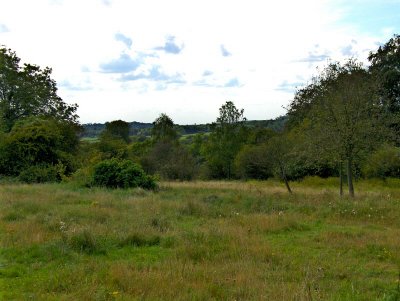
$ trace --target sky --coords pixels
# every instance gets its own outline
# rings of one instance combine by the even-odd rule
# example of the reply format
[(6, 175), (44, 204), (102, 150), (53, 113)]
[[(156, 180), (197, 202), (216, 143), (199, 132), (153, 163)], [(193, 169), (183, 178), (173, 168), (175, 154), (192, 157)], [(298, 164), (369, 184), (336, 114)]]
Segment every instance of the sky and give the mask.
[(208, 123), (216, 120), (219, 108), (227, 101), (233, 101), (238, 109), (244, 109), (244, 116), (250, 120), (272, 119), (284, 114), (297, 89), (305, 85), (330, 61), (343, 61), (353, 57), (368, 65), (367, 57), (370, 51), (375, 51), (395, 34), (400, 34), (400, 0), (285, 0), (273, 1), (251, 0), (145, 0), (0, 0), (0, 44), (12, 49), (23, 62), (51, 67), (59, 89), (58, 93), (66, 103), (77, 103), (81, 123), (105, 122), (120, 119), (127, 121), (152, 122), (162, 113), (166, 113), (178, 124)]

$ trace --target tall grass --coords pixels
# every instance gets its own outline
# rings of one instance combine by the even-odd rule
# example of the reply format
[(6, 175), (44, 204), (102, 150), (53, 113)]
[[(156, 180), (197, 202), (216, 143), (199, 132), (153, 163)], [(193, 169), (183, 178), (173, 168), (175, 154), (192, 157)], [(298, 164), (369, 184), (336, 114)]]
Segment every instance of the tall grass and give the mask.
[(163, 182), (158, 192), (150, 192), (137, 189), (125, 190), (83, 189), (67, 184), (29, 185), (3, 183), (0, 187), (0, 290), (0, 300), (254, 300), (395, 300), (399, 296), (397, 283), (400, 264), (400, 187), (397, 180), (358, 182), (356, 199), (339, 198), (334, 179), (309, 178), (293, 185), (294, 195), (289, 195), (281, 184), (275, 181), (227, 182)]

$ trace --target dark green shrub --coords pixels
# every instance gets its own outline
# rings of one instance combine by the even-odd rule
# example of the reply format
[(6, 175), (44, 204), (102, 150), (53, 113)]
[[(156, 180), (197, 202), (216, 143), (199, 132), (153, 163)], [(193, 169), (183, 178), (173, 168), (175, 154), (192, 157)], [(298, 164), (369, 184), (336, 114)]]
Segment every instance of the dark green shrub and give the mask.
[(113, 159), (105, 160), (94, 166), (93, 183), (96, 186), (101, 186), (111, 188), (122, 188), (139, 187), (147, 189), (156, 189), (156, 184), (154, 179), (150, 176), (145, 174), (145, 173), (140, 166), (128, 160), (121, 160), (114, 158)]
[(75, 155), (79, 141), (77, 135), (78, 131), (75, 126), (64, 122), (46, 118), (32, 117), (17, 121), (9, 133), (1, 135), (0, 140), (0, 174), (8, 176), (19, 177), (23, 180), (29, 182), (39, 182), (56, 180), (55, 174), (55, 170), (58, 169), (57, 165), (63, 164), (63, 174), (68, 175), (72, 173), (76, 168), (75, 159)]
[(37, 183), (54, 182), (58, 182), (61, 180), (61, 176), (59, 166), (55, 165), (50, 165), (41, 164), (37, 165), (31, 166), (20, 172), (18, 179), (23, 182), (30, 183)]
[(373, 153), (368, 157), (367, 162), (364, 166), (363, 170), (365, 175), (368, 177), (375, 177), (379, 178), (384, 179), (388, 177), (400, 177), (400, 148), (388, 145), (383, 145), (382, 147)]
[(273, 167), (270, 159), (266, 155), (265, 144), (263, 145), (248, 145), (242, 148), (237, 155), (234, 162), (235, 168), (235, 174), (239, 177), (245, 179), (267, 179), (273, 176)]
[(191, 180), (195, 176), (196, 170), (196, 163), (191, 153), (183, 146), (177, 143), (169, 141), (162, 140), (154, 144), (154, 145), (145, 156), (141, 158), (142, 165), (147, 172), (151, 174), (159, 174), (163, 179), (178, 180)]

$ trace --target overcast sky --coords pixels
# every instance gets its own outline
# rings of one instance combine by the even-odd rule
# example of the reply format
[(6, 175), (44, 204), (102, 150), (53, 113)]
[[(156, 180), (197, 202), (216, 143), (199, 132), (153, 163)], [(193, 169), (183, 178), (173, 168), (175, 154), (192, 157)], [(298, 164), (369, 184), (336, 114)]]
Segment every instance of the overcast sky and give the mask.
[(228, 100), (233, 101), (238, 108), (244, 108), (247, 119), (270, 119), (286, 113), (284, 107), (293, 99), (295, 88), (308, 83), (312, 76), (330, 60), (341, 61), (352, 56), (365, 62), (369, 52), (375, 50), (400, 31), (400, 0), (285, 0), (273, 1), (251, 0), (148, 0), (144, 1), (126, 0), (0, 0), (0, 43), (15, 51), (22, 61), (53, 68), (53, 78), (58, 82), (59, 94), (67, 103), (77, 103), (81, 123), (117, 120), (151, 122), (161, 113), (166, 113), (178, 124), (202, 123), (215, 121), (220, 106)]

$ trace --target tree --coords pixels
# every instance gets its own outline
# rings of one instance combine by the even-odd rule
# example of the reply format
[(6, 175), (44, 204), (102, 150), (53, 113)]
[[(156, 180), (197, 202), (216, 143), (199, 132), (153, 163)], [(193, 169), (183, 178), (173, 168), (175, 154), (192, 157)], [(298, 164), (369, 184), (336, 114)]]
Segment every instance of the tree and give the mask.
[(157, 174), (166, 179), (170, 179), (189, 180), (193, 178), (195, 172), (196, 162), (191, 154), (184, 145), (181, 145), (178, 139), (178, 134), (174, 123), (170, 117), (163, 113), (153, 122), (152, 135), (152, 139), (150, 147), (146, 149), (145, 153), (141, 154), (140, 162), (146, 171), (153, 174)]
[(24, 64), (21, 68), (20, 63), (20, 58), (17, 57), (16, 53), (4, 47), (0, 49), (0, 126), (5, 132), (9, 132), (18, 120), (31, 116), (46, 116), (65, 121), (77, 124), (77, 120), (78, 116), (76, 115), (77, 105), (67, 105), (57, 94), (57, 88), (56, 83), (51, 77), (52, 69), (47, 67), (42, 69), (38, 66), (30, 64)]
[(400, 148), (396, 147), (386, 144), (385, 144), (367, 157), (366, 163), (363, 168), (364, 174), (368, 177), (372, 177), (379, 178), (384, 180), (388, 177), (400, 177)]
[(67, 175), (73, 172), (75, 168), (75, 163), (74, 154), (76, 153), (79, 141), (74, 128), (70, 126), (67, 122), (56, 120), (52, 118), (36, 117), (29, 117), (16, 123), (10, 132), (3, 134), (3, 138), (0, 142), (0, 174), (11, 176), (19, 176), (24, 172), (28, 171), (41, 173), (47, 170), (54, 170), (55, 166), (59, 166), (61, 173)]
[(239, 177), (245, 179), (267, 179), (273, 175), (273, 170), (270, 158), (266, 154), (267, 143), (264, 143), (260, 145), (247, 145), (243, 146), (236, 156), (234, 161), (235, 169), (235, 174)]
[(390, 116), (390, 126), (394, 131), (396, 143), (400, 146), (400, 68), (400, 35), (395, 35), (384, 45), (379, 47), (379, 49), (374, 53), (371, 52), (368, 58), (371, 64), (369, 69), (378, 87), (378, 92), (381, 104), (384, 108), (386, 113)]
[(178, 180), (190, 180), (194, 177), (196, 169), (196, 163), (191, 153), (186, 148), (186, 147), (176, 142), (163, 140), (155, 143), (146, 155), (142, 157), (141, 164), (147, 173), (160, 175), (163, 179)]
[(129, 142), (129, 123), (121, 120), (116, 120), (114, 121), (105, 123), (105, 129), (102, 134), (102, 135), (115, 137), (115, 138), (119, 138), (123, 140), (127, 143)]
[(308, 98), (306, 93), (303, 101), (307, 107), (306, 111), (303, 106), (297, 107), (299, 98), (304, 96), (297, 94), (295, 100), (290, 107), (292, 113), (300, 109), (304, 114), (303, 124), (304, 130), (308, 132), (308, 137), (312, 143), (310, 143), (318, 152), (337, 161), (346, 163), (349, 192), (350, 196), (354, 197), (353, 172), (354, 164), (360, 156), (373, 149), (383, 137), (385, 130), (385, 120), (375, 94), (374, 85), (367, 71), (358, 63), (351, 59), (343, 65), (336, 63), (329, 64), (307, 89), (312, 97)]
[(287, 175), (287, 167), (293, 145), (289, 140), (287, 136), (283, 134), (273, 137), (268, 142), (266, 146), (265, 152), (265, 156), (269, 159), (270, 164), (275, 170), (275, 174), (277, 174), (282, 181), (284, 181), (286, 187), (289, 193), (292, 194), (292, 191), (290, 187)]
[(243, 122), (246, 120), (243, 116), (244, 109), (238, 110), (231, 101), (227, 101), (219, 110), (220, 115), (212, 126), (210, 135), (204, 149), (204, 154), (208, 162), (212, 177), (225, 177), (229, 179), (232, 177), (232, 169), (234, 160), (241, 147), (245, 142), (247, 135)]
[(176, 131), (174, 127), (174, 123), (172, 119), (167, 115), (163, 112), (153, 123), (153, 127), (151, 132), (152, 136), (155, 141), (166, 140), (176, 140), (178, 136)]

